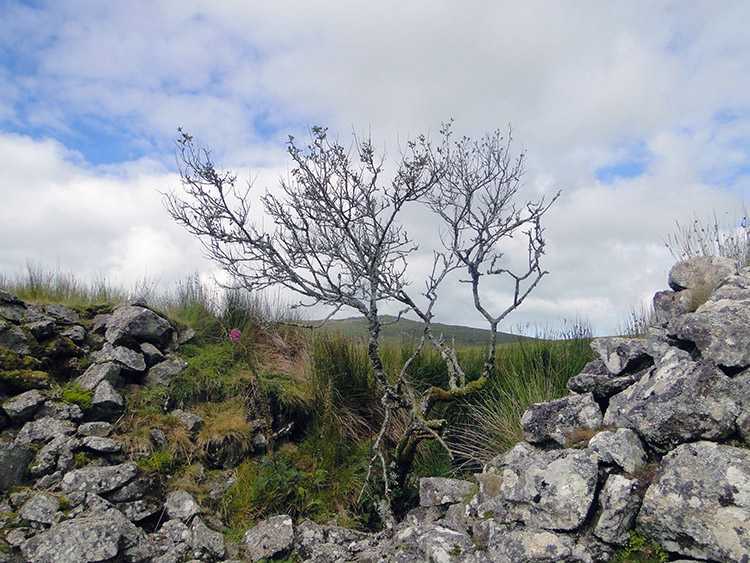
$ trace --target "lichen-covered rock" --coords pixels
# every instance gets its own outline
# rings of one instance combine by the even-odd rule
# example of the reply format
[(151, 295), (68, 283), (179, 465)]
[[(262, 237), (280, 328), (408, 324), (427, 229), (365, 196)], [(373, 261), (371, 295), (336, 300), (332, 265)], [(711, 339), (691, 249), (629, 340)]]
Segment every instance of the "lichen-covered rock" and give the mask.
[(679, 446), (663, 458), (661, 471), (646, 492), (637, 521), (644, 534), (660, 543), (666, 550), (695, 558), (724, 562), (747, 561), (750, 553), (750, 450), (703, 441)]
[(471, 492), (476, 486), (474, 483), (465, 480), (437, 477), (429, 477), (425, 478), (421, 478), (419, 484), (419, 489), (420, 507), (426, 507), (437, 506), (461, 502), (465, 496)]
[(201, 512), (200, 507), (191, 494), (182, 490), (177, 490), (170, 493), (167, 498), (165, 504), (165, 508), (166, 512), (170, 518), (175, 518), (185, 522), (189, 521), (193, 517)]
[(96, 387), (92, 399), (92, 407), (91, 411), (96, 418), (106, 421), (115, 419), (122, 413), (125, 407), (124, 399), (114, 388), (108, 380), (102, 380)]
[(435, 523), (428, 523), (420, 525), (404, 527), (395, 534), (390, 542), (383, 543), (380, 547), (380, 560), (400, 562), (419, 561), (453, 562), (466, 561), (474, 554), (476, 548), (469, 535)]
[(190, 529), (191, 535), (190, 540), (190, 544), (193, 549), (193, 554), (195, 558), (213, 560), (219, 560), (223, 558), (225, 553), (225, 547), (223, 537), (219, 532), (209, 529), (200, 518), (195, 518), (192, 523)]
[(81, 445), (85, 448), (98, 453), (117, 453), (123, 450), (122, 443), (116, 440), (107, 437), (91, 436), (86, 436), (81, 441)]
[(186, 368), (188, 364), (182, 358), (170, 358), (159, 363), (151, 367), (145, 377), (143, 383), (147, 386), (158, 386), (156, 385), (168, 386), (172, 379)]
[(599, 406), (594, 399), (591, 393), (581, 395), (574, 395), (542, 403), (534, 404), (527, 408), (521, 419), (521, 424), (526, 442), (538, 444), (555, 443), (560, 446), (565, 445), (569, 435), (573, 430), (581, 428), (592, 429), (599, 427), (602, 422), (602, 414)]
[(479, 506), (478, 511), (480, 517), (490, 511), (497, 517), (512, 521), (519, 521), (531, 527), (562, 531), (575, 530), (583, 524), (594, 498), (598, 474), (598, 456), (593, 452), (574, 450), (559, 450), (543, 451), (535, 449), (527, 444), (521, 443), (505, 454), (502, 470), (503, 481), (498, 496)]
[(700, 256), (681, 261), (674, 265), (669, 273), (668, 283), (671, 288), (676, 291), (691, 289), (707, 284), (714, 286), (722, 280), (737, 273), (738, 269), (736, 261), (725, 257), (717, 256)]
[(278, 515), (261, 522), (246, 532), (243, 539), (246, 548), (251, 561), (255, 563), (263, 559), (269, 558), (286, 551), (292, 547), (294, 536), (293, 525), (291, 517), (287, 515)]
[(58, 323), (68, 325), (72, 325), (80, 321), (80, 315), (74, 310), (62, 305), (47, 305), (44, 309), (47, 314), (55, 318)]
[(34, 452), (25, 445), (17, 443), (10, 443), (0, 440), (0, 493), (22, 484), (29, 474), (29, 465), (34, 458)]
[(716, 364), (727, 368), (740, 369), (750, 366), (750, 297), (750, 268), (745, 268), (739, 274), (728, 278), (717, 287), (706, 302), (693, 313), (686, 314), (674, 320), (669, 326), (669, 332), (673, 337), (694, 343), (704, 358), (712, 359)]
[(645, 340), (640, 338), (609, 337), (611, 338), (599, 338), (592, 341), (590, 345), (593, 351), (597, 353), (609, 371), (615, 375), (619, 375), (628, 370), (639, 370), (653, 362), (648, 352)]
[(30, 353), (29, 339), (23, 331), (17, 326), (0, 318), (0, 346), (8, 349), (18, 354), (26, 355)]
[(43, 491), (32, 496), (19, 510), (19, 516), (25, 520), (38, 523), (49, 525), (53, 524), (60, 509), (59, 501), (57, 497)]
[(123, 371), (127, 372), (140, 373), (146, 370), (146, 362), (142, 353), (123, 346), (114, 346), (107, 341), (100, 350), (91, 354), (91, 358), (98, 363), (113, 362), (119, 365)]
[(629, 533), (632, 529), (642, 500), (637, 493), (638, 481), (619, 475), (610, 475), (600, 493), (599, 502), (601, 513), (594, 529), (594, 534), (605, 542), (618, 545), (625, 545), (630, 539)]
[(73, 422), (66, 420), (60, 420), (49, 417), (44, 417), (24, 423), (24, 425), (16, 436), (14, 442), (25, 445), (32, 444), (45, 443), (57, 438), (66, 437), (74, 434), (76, 430), (76, 426)]
[(22, 424), (32, 418), (34, 414), (44, 402), (47, 399), (37, 390), (30, 390), (6, 400), (2, 405), (2, 409), (9, 418), (16, 424)]
[(568, 536), (550, 531), (531, 528), (517, 530), (513, 530), (492, 534), (488, 543), (488, 553), (490, 561), (507, 563), (522, 562), (533, 562), (566, 563), (592, 561), (582, 549), (576, 545), (575, 540)]
[(29, 563), (89, 563), (113, 560), (118, 555), (121, 536), (121, 531), (116, 522), (111, 519), (98, 516), (75, 519), (62, 522), (56, 526), (29, 539), (21, 547), (23, 556)]
[(625, 428), (620, 428), (615, 431), (603, 431), (596, 434), (589, 440), (588, 449), (597, 453), (600, 461), (605, 464), (613, 464), (621, 467), (623, 471), (631, 474), (637, 472), (646, 464), (647, 456), (641, 440), (633, 430)]
[(84, 373), (77, 378), (76, 382), (85, 389), (89, 390), (93, 390), (103, 381), (108, 381), (112, 386), (116, 387), (120, 385), (122, 381), (120, 375), (121, 369), (121, 365), (113, 361), (107, 361), (101, 363), (90, 365)]
[(184, 411), (180, 409), (176, 409), (169, 414), (177, 418), (181, 425), (185, 427), (190, 432), (196, 432), (203, 426), (204, 422), (201, 417), (196, 414)]
[(115, 309), (106, 322), (105, 339), (111, 343), (117, 345), (130, 339), (140, 342), (144, 341), (153, 343), (158, 346), (163, 346), (169, 343), (173, 330), (168, 321), (149, 309), (140, 306), (126, 305)]
[(669, 352), (652, 372), (624, 391), (612, 397), (603, 424), (633, 429), (654, 448), (661, 451), (666, 451), (684, 442), (703, 439), (720, 439), (733, 432), (735, 421), (740, 412), (740, 406), (731, 391), (731, 380), (709, 360), (694, 362), (687, 353), (675, 349)]
[(106, 493), (124, 485), (136, 476), (138, 468), (136, 462), (127, 462), (119, 465), (98, 467), (90, 466), (68, 472), (63, 478), (61, 485), (63, 492), (68, 493), (74, 491), (84, 491), (97, 494)]
[(611, 372), (600, 357), (586, 364), (581, 372), (568, 380), (566, 388), (578, 394), (592, 393), (596, 400), (607, 399), (625, 389), (640, 379), (650, 368), (646, 368), (632, 373), (628, 372), (617, 375)]

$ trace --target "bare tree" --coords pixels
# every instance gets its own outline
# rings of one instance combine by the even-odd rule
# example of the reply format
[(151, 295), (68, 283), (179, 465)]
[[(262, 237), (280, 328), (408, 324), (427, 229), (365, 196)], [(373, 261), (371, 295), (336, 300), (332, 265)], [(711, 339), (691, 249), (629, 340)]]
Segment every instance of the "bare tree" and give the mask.
[[(279, 196), (267, 192), (261, 199), (266, 217), (273, 221), (273, 228), (265, 229), (250, 221), (250, 184), (239, 189), (234, 173), (216, 171), (210, 152), (196, 145), (191, 136), (181, 130), (177, 145), (184, 196), (168, 193), (164, 203), (171, 216), (202, 241), (208, 254), (235, 282), (249, 290), (281, 285), (302, 297), (301, 305), (330, 305), (333, 314), (344, 306), (355, 310), (368, 321), (368, 354), (382, 397), (385, 417), (375, 444), (373, 462), (382, 468), (386, 497), (402, 485), (410, 470), (418, 444), (425, 439), (443, 440), (446, 422), (432, 416), (436, 405), (480, 390), (494, 371), (498, 323), (527, 298), (546, 273), (539, 264), (545, 248), (541, 218), (556, 199), (516, 204), (524, 170), (524, 152), (515, 157), (510, 154), (511, 139), (496, 131), (475, 142), (468, 138), (453, 143), (449, 124), (441, 129), (441, 141), (436, 147), (424, 135), (406, 144), (394, 172), (385, 181), (384, 158), (377, 155), (370, 139), (357, 140), (349, 150), (328, 137), (326, 129), (313, 127), (309, 144), (301, 149), (290, 136), (288, 150), (294, 166), (288, 179), (281, 179)], [(481, 376), (469, 382), (453, 348), (432, 330), (432, 319), (441, 284), (453, 270), (464, 271), (474, 306), (490, 327), (489, 349)], [(399, 373), (387, 374), (380, 354), (381, 308), (387, 303), (400, 305), (402, 312), (415, 314), (423, 323), (422, 339)], [(433, 266), (422, 291), (414, 291), (407, 278), (408, 258), (418, 249), (401, 222), (404, 211), (415, 204), (428, 207), (441, 221), (440, 248), (433, 249)], [(436, 347), (448, 368), (449, 383), (446, 388), (433, 387), (419, 394), (406, 377), (409, 365), (427, 344)], [(519, 272), (501, 265), (500, 241), (523, 233), (528, 243), (528, 262)], [(490, 278), (507, 278), (514, 295), (504, 310), (492, 313), (482, 300), (481, 290)], [(391, 451), (385, 451), (385, 432), (396, 410), (408, 412), (408, 426)]]

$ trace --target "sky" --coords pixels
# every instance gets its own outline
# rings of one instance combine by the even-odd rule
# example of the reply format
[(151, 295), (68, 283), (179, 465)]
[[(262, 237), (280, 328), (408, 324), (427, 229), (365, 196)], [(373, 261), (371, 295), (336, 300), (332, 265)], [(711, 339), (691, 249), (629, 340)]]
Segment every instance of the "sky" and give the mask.
[[(478, 138), (490, 130), (513, 128), (514, 149), (527, 151), (523, 201), (563, 192), (545, 217), (546, 254), (542, 265), (549, 273), (521, 308), (504, 320), (501, 330), (552, 329), (583, 318), (597, 334), (614, 334), (633, 310), (647, 306), (654, 292), (667, 289), (667, 277), (674, 260), (664, 240), (694, 218), (730, 224), (739, 219), (750, 194), (750, 3), (743, 0), (701, 1), (382, 0), (375, 2), (320, 0), (315, 2), (242, 0), (0, 1), (0, 275), (22, 272), (29, 261), (44, 268), (127, 285), (148, 279), (167, 289), (194, 272), (209, 280), (217, 268), (203, 256), (201, 244), (173, 221), (164, 210), (161, 193), (180, 188), (173, 144), (180, 126), (211, 151), (216, 164), (254, 182), (255, 190), (274, 189), (291, 166), (286, 152), (288, 135), (304, 138), (315, 124), (346, 144), (354, 133), (367, 133), (388, 158), (398, 157), (398, 145), (422, 133), (435, 135), (443, 122), (454, 119), (454, 133)], [(453, 281), (438, 304), (436, 321), (482, 327), (465, 285)], [(510, 288), (488, 286), (488, 303), (500, 308)], [(430, 232), (435, 226), (412, 217), (404, 221), (417, 232)], [(411, 278), (418, 289), (424, 260), (416, 256)]]

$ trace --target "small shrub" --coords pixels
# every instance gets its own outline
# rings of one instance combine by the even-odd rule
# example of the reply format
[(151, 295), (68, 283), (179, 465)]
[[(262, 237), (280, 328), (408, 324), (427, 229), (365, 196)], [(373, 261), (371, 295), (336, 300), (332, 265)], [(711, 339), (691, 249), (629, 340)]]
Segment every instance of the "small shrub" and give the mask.
[(618, 550), (615, 556), (612, 560), (613, 563), (665, 563), (669, 560), (669, 556), (659, 544), (649, 539), (635, 531), (630, 531), (631, 536), (627, 546)]

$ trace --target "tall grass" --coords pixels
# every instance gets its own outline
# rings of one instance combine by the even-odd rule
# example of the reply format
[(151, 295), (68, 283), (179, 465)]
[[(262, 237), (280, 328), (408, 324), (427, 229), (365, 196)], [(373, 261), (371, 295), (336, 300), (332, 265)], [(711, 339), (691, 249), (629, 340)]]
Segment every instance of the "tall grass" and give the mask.
[(741, 267), (750, 266), (750, 222), (748, 218), (747, 207), (743, 203), (742, 210), (742, 218), (727, 222), (720, 222), (715, 213), (706, 221), (694, 214), (691, 222), (687, 224), (677, 223), (677, 232), (669, 235), (665, 243), (673, 257), (678, 261), (700, 256), (721, 256), (733, 259), (739, 263)]

